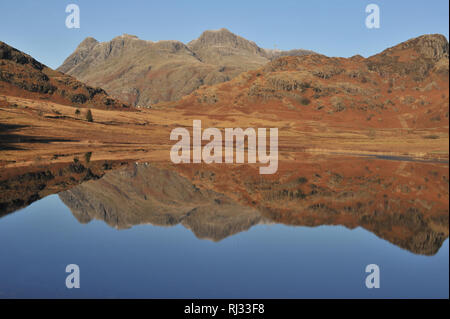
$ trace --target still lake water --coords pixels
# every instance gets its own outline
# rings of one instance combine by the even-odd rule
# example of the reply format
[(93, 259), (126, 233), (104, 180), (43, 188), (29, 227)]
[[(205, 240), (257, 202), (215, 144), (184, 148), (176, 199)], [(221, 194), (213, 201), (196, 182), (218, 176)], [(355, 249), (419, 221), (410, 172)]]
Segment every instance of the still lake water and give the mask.
[[(448, 238), (435, 256), (418, 255), (397, 247), (361, 228), (350, 230), (341, 226), (297, 227), (272, 224), (257, 225), (245, 231), (218, 242), (198, 239), (183, 226), (163, 227), (148, 225), (135, 226), (129, 229), (120, 230), (107, 226), (103, 221), (92, 221), (87, 224), (80, 224), (57, 195), (51, 195), (15, 213), (0, 219), (0, 298), (36, 298), (58, 297), (69, 298), (94, 297), (147, 298), (371, 298), (449, 298), (449, 251)], [(81, 288), (68, 290), (65, 286), (65, 266), (72, 263), (80, 265)], [(365, 285), (365, 265), (374, 263), (379, 265), (381, 274), (380, 289), (367, 289)]]
[[(270, 179), (252, 173), (252, 168), (242, 167), (232, 171), (197, 167), (172, 167), (132, 163), (116, 169), (106, 162), (86, 162), (76, 161), (71, 164), (44, 166), (11, 173), (1, 171), (0, 221), (0, 298), (449, 298), (448, 185), (448, 163), (420, 163), (374, 159), (344, 158), (322, 159), (312, 158), (294, 166), (281, 167), (279, 177)], [(65, 284), (67, 264), (76, 264), (80, 267), (81, 289), (68, 289)], [(365, 267), (376, 263), (380, 269), (380, 289), (367, 289)]]

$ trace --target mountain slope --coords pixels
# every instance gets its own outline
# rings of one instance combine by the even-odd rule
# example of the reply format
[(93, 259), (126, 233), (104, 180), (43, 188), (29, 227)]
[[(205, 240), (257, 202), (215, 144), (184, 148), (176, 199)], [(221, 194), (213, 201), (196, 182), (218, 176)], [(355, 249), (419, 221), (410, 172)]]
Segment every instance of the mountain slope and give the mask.
[[(254, 43), (236, 35), (225, 29), (214, 31), (206, 31), (197, 39), (190, 42), (186, 45), (178, 41), (162, 41), (154, 42), (139, 39), (135, 36), (125, 34), (115, 38), (108, 42), (99, 42), (92, 38), (86, 38), (57, 70), (74, 76), (90, 85), (101, 86), (114, 96), (135, 105), (147, 106), (163, 101), (175, 101), (188, 94), (203, 85), (212, 85), (230, 80), (242, 72), (257, 68), (267, 63), (280, 52), (274, 52), (260, 48)], [(295, 54), (310, 53), (309, 51), (296, 50)]]
[(413, 129), (434, 127), (448, 133), (449, 84), (448, 67), (449, 46), (446, 38), (441, 35), (426, 35), (407, 41), (366, 59), (360, 56), (348, 58), (332, 58), (317, 54), (298, 56), (281, 57), (256, 70), (245, 72), (228, 82), (209, 87), (202, 87), (175, 104), (176, 107), (213, 114), (218, 109), (230, 111), (232, 109), (247, 113), (255, 112), (274, 115), (278, 118), (306, 121), (315, 119), (322, 122), (361, 128), (396, 128)]
[(24, 53), (0, 41), (0, 93), (4, 95), (9, 95), (39, 99), (45, 99), (64, 104), (80, 107), (90, 107), (108, 109), (122, 109), (129, 108), (129, 106), (108, 96), (102, 88), (88, 86), (77, 80), (73, 77), (51, 69)]

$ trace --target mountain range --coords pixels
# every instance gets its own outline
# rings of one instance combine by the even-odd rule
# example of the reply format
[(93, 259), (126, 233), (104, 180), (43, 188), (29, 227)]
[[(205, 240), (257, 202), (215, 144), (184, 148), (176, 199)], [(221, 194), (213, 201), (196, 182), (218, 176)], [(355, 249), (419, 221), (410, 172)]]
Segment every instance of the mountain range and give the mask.
[[(414, 157), (448, 161), (449, 75), (449, 44), (444, 35), (430, 34), (408, 40), (367, 58), (357, 55), (350, 58), (338, 58), (315, 54), (296, 56), (264, 57), (270, 61), (255, 69), (239, 73), (229, 80), (212, 85), (203, 85), (189, 94), (187, 89), (177, 101), (160, 101), (150, 109), (133, 107), (108, 96), (103, 89), (91, 87), (62, 72), (51, 70), (28, 55), (2, 43), (0, 54), (0, 131), (2, 147), (10, 151), (2, 152), (2, 163), (32, 160), (37, 157), (51, 159), (65, 153), (100, 151), (107, 157), (117, 157), (116, 149), (127, 158), (140, 158), (135, 154), (137, 149), (158, 156), (160, 160), (169, 160), (170, 132), (174, 127), (191, 127), (194, 120), (201, 120), (204, 127), (275, 127), (279, 129), (279, 148), (282, 155), (284, 151), (331, 152)], [(203, 46), (202, 41), (190, 43), (199, 53), (194, 55), (188, 46), (172, 41), (162, 41), (152, 44), (125, 35), (122, 39), (123, 49), (142, 45), (173, 46), (190, 53), (189, 57), (202, 64), (199, 59), (212, 61), (218, 57), (210, 52), (215, 50), (223, 53), (222, 61), (229, 59), (222, 48)], [(257, 47), (237, 39), (239, 49), (256, 54), (268, 54)], [(168, 74), (177, 74), (178, 66), (186, 64), (181, 57), (180, 64), (164, 65)], [(96, 62), (83, 64), (88, 73), (96, 74)], [(213, 34), (219, 43), (224, 41), (219, 35), (228, 33), (223, 29)], [(84, 46), (105, 47), (89, 39)], [(151, 90), (157, 89), (150, 84), (155, 82), (142, 81), (142, 85)], [(184, 81), (178, 82), (174, 80), (173, 84), (185, 90)], [(118, 66), (123, 59), (119, 55), (113, 59)], [(128, 94), (120, 94), (120, 99), (127, 100)], [(174, 61), (160, 56), (158, 61)], [(120, 75), (112, 74), (111, 80), (119, 79)], [(78, 108), (90, 108), (92, 114)], [(108, 48), (109, 56), (117, 51)], [(204, 34), (208, 42), (214, 41)]]
[(253, 42), (236, 35), (226, 29), (203, 32), (200, 37), (186, 44), (171, 40), (154, 42), (140, 39), (136, 36), (125, 34), (117, 37), (107, 42), (99, 42), (95, 39), (90, 37), (85, 39), (58, 69), (90, 85), (102, 87), (113, 96), (133, 105), (142, 106), (150, 106), (161, 101), (175, 101), (204, 85), (211, 85), (227, 81), (235, 77), (242, 72), (258, 68), (278, 57), (288, 55), (302, 55), (314, 52), (306, 50), (296, 50), (286, 51), (262, 49)]

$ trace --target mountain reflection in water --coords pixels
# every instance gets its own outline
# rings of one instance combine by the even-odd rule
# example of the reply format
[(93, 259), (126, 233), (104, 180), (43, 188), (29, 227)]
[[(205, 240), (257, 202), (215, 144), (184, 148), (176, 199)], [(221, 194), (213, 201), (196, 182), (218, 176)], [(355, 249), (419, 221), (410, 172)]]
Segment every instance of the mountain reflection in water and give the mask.
[(247, 230), (256, 224), (271, 223), (300, 226), (342, 225), (351, 229), (359, 226), (392, 243), (415, 254), (430, 255), (436, 254), (448, 236), (449, 215), (448, 210), (448, 164), (383, 160), (340, 156), (323, 158), (311, 156), (298, 161), (283, 162), (276, 175), (258, 175), (258, 168), (245, 165), (238, 166), (202, 165), (173, 165), (157, 163), (118, 163), (98, 162), (86, 163), (78, 161), (70, 164), (36, 168), (27, 172), (19, 170), (2, 174), (1, 179), (0, 215), (9, 213), (47, 195), (56, 193), (80, 223), (87, 223), (94, 219), (105, 221), (108, 225), (120, 229), (142, 224), (169, 226), (180, 224), (189, 229), (199, 238), (217, 241)]

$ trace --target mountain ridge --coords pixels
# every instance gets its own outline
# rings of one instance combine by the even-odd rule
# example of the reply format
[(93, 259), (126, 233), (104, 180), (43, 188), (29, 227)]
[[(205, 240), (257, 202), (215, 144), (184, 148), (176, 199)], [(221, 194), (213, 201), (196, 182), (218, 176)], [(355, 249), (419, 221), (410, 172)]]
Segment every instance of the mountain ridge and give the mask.
[(202, 87), (178, 101), (171, 103), (160, 103), (160, 107), (182, 108), (191, 113), (202, 112), (206, 113), (238, 111), (243, 112), (273, 114), (288, 118), (319, 119), (325, 123), (338, 122), (353, 127), (393, 128), (400, 127), (405, 129), (432, 128), (443, 132), (448, 131), (449, 106), (448, 99), (449, 68), (448, 57), (448, 41), (443, 35), (424, 35), (401, 43), (368, 58), (357, 56), (349, 58), (338, 58), (315, 54), (300, 56), (280, 57), (255, 70), (245, 72), (225, 83)]
[(219, 30), (206, 30), (197, 38), (185, 44), (176, 40), (162, 40), (155, 42), (147, 40), (142, 40), (135, 36), (125, 34), (114, 38), (110, 41), (100, 42), (90, 36), (82, 41), (75, 50), (63, 63), (57, 70), (77, 77), (81, 81), (104, 88), (107, 92), (126, 101), (132, 105), (147, 106), (160, 102), (177, 100), (203, 85), (211, 85), (227, 81), (241, 73), (262, 66), (278, 56), (285, 54), (309, 54), (313, 51), (295, 50), (290, 53), (267, 50), (259, 47), (254, 43), (223, 28)]

